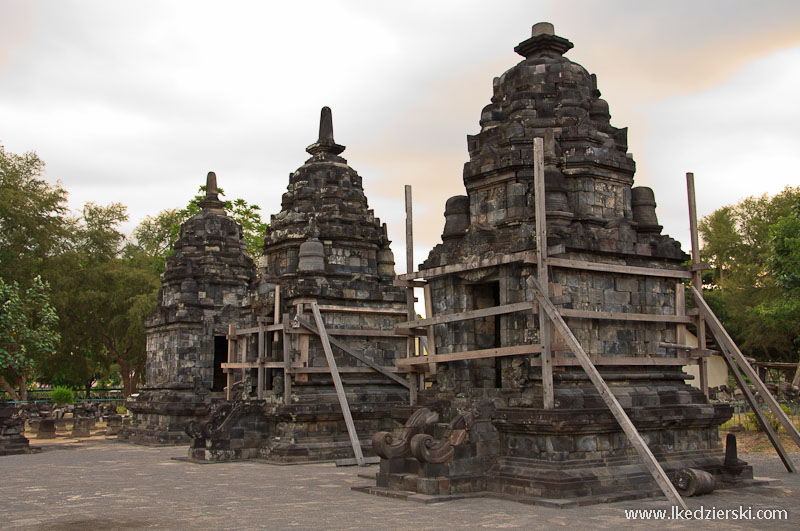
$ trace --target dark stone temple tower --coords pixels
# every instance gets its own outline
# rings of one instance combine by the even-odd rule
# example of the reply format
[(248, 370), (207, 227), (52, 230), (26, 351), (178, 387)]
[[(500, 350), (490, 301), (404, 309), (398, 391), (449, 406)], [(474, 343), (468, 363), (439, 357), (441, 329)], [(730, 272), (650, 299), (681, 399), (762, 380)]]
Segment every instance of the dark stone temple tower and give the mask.
[(223, 397), (225, 375), (219, 365), (227, 359), (227, 335), (229, 324), (244, 326), (250, 322), (250, 312), (247, 306), (248, 294), (256, 277), (255, 264), (245, 253), (246, 245), (242, 238), (242, 228), (227, 216), (219, 199), (215, 173), (211, 172), (207, 176), (206, 197), (200, 204), (202, 210), (183, 224), (172, 255), (167, 258), (156, 313), (145, 322), (147, 341), (146, 387), (126, 405), (134, 414), (134, 423), (120, 432), (119, 439), (134, 442), (164, 444), (189, 442), (184, 427), (187, 421), (208, 416), (212, 395)]
[[(415, 278), (425, 278), (430, 289), (434, 317), (536, 301), (525, 279), (537, 277), (533, 139), (542, 137), (548, 249), (554, 249), (549, 274), (549, 296), (668, 475), (683, 467), (703, 468), (721, 479), (746, 476), (750, 470), (724, 468), (717, 427), (731, 417), (731, 406), (710, 404), (700, 391), (684, 383), (679, 347), (676, 289), (684, 290), (671, 271), (679, 271), (687, 258), (676, 241), (660, 233), (652, 189), (633, 186), (635, 165), (627, 149), (627, 130), (610, 125), (609, 105), (601, 98), (595, 75), (563, 56), (574, 44), (554, 34), (552, 24), (535, 24), (532, 36), (514, 48), (525, 59), (494, 80), (492, 100), (481, 112), (479, 133), (467, 139), (469, 158), (462, 175), (467, 194), (447, 200), (442, 242), (433, 249)], [(420, 407), (396, 409), (396, 418), (407, 423), (403, 433), (378, 433), (372, 441), (382, 458), (377, 489), (445, 496), (479, 492), (518, 499), (548, 499), (566, 503), (587, 503), (647, 495), (660, 492), (596, 390), (565, 343), (553, 340), (554, 408), (544, 408), (542, 363), (534, 347), (542, 341), (538, 319), (531, 306), (519, 310), (435, 325), (436, 364), (431, 387), (420, 393)], [(532, 354), (459, 360), (458, 353), (527, 347)], [(661, 275), (616, 273), (615, 269), (653, 268), (665, 272)], [(636, 314), (637, 319), (613, 318), (613, 314)]]

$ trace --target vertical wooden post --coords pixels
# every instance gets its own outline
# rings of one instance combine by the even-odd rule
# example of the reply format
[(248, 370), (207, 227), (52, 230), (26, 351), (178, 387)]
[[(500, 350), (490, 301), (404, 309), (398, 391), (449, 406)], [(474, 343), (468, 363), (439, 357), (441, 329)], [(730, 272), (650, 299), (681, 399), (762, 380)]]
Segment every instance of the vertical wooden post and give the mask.
[[(274, 306), (274, 311), (273, 316), (274, 324), (280, 324), (281, 320), (281, 316), (280, 309), (281, 305), (280, 302), (280, 286), (276, 285), (275, 287)], [(273, 341), (278, 341), (280, 332), (276, 331), (273, 336)]]
[(344, 417), (350, 439), (354, 452), (356, 460), (359, 466), (365, 466), (365, 461), (344, 390), (323, 320), (316, 302), (311, 302), (311, 308), (322, 344), (325, 353)]
[[(405, 242), (406, 246), (406, 268), (408, 274), (414, 272), (413, 246), (413, 216), (412, 189), (410, 185), (405, 185), (406, 234)], [(409, 322), (415, 320), (414, 299), (414, 290), (413, 286), (409, 286), (406, 290), (407, 306), (407, 316)], [(411, 357), (414, 353), (415, 343), (413, 334), (407, 340), (407, 357)]]
[[(686, 173), (690, 229), (692, 265), (694, 266), (692, 284), (698, 291), (702, 292), (702, 271), (697, 268), (700, 263), (698, 228), (697, 220), (694, 175), (691, 171)], [(709, 397), (707, 366), (706, 358), (701, 357), (698, 364), (699, 372), (700, 387), (705, 396)], [(706, 334), (705, 321), (703, 315), (698, 315), (697, 320), (697, 331), (698, 349), (706, 349)]]
[(292, 391), (291, 386), (291, 374), (289, 371), (291, 362), (290, 355), (289, 342), (288, 325), (289, 321), (288, 314), (283, 314), (283, 327), (282, 332), (284, 376), (284, 405), (291, 405), (291, 395)]
[[(244, 364), (246, 362), (247, 344), (249, 339), (249, 335), (244, 335), (238, 344), (239, 350), (239, 359), (240, 363)], [(245, 369), (243, 364), (240, 373), (242, 386), (242, 393), (244, 393), (245, 387), (244, 388), (248, 369)]]
[[(538, 281), (544, 292), (545, 297), (549, 297), (549, 284), (547, 270), (547, 234), (545, 196), (543, 139), (537, 136), (534, 140), (534, 203), (535, 207), (537, 272)], [(554, 398), (551, 351), (550, 323), (540, 305), (539, 320), (540, 337), (543, 348), (541, 355), (542, 366), (543, 399), (544, 409), (554, 409)]]
[[(430, 284), (426, 284), (424, 288), (424, 294), (426, 318), (433, 318), (432, 291)], [(429, 325), (427, 328), (427, 349), (428, 355), (436, 355), (435, 334), (435, 330), (434, 325)], [(435, 373), (437, 364), (433, 363), (429, 365), (431, 373)]]
[[(229, 363), (233, 362), (236, 345), (235, 332), (235, 327), (233, 324), (229, 324), (228, 331), (228, 349), (227, 362)], [(231, 390), (233, 382), (232, 373), (232, 369), (225, 369), (227, 382), (226, 391), (226, 400), (231, 400)]]
[(257, 389), (257, 397), (259, 400), (263, 399), (264, 387), (264, 373), (265, 369), (264, 367), (265, 355), (264, 332), (264, 328), (263, 324), (259, 324), (258, 337), (258, 348)]
[[(414, 270), (413, 247), (413, 212), (412, 189), (411, 185), (405, 185), (404, 189), (405, 195), (406, 229), (405, 239), (406, 249), (406, 272), (411, 274)], [(415, 320), (414, 298), (414, 290), (413, 285), (406, 288), (407, 310), (407, 320), (411, 321)], [(410, 393), (409, 395), (410, 405), (416, 405), (417, 397), (417, 392), (415, 381), (417, 377), (414, 373), (409, 373)], [(407, 358), (416, 354), (416, 338), (413, 334), (407, 338)]]

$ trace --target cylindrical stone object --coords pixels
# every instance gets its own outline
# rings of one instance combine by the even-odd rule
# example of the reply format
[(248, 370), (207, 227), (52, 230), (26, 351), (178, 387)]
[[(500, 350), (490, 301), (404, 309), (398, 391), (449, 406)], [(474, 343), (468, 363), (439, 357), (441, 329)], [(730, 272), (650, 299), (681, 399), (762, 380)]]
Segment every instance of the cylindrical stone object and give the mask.
[(696, 496), (710, 493), (714, 490), (716, 483), (712, 474), (702, 470), (689, 468), (686, 468), (679, 471), (674, 482), (675, 487), (682, 496)]

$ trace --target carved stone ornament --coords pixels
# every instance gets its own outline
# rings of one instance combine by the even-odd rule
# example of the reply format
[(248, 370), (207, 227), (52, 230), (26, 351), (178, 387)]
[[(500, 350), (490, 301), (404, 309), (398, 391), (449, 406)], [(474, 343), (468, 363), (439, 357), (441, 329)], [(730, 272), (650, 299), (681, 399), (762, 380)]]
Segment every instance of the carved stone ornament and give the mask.
[(436, 423), (439, 418), (439, 414), (426, 408), (421, 408), (414, 412), (407, 421), (402, 433), (399, 437), (395, 437), (392, 433), (383, 431), (375, 434), (372, 438), (373, 451), (379, 456), (386, 459), (390, 459), (404, 457), (410, 455), (410, 443), (413, 437), (421, 433), (426, 427)]

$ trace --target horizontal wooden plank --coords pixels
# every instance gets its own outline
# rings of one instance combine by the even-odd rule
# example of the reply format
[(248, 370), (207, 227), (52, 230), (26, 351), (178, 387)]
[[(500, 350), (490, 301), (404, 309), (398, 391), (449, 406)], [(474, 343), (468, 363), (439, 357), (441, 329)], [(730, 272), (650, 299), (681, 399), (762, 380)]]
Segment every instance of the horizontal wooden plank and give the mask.
[[(410, 334), (409, 332), (399, 333), (392, 330), (368, 329), (339, 329), (325, 328), (329, 336), (383, 337), (398, 337), (407, 338)], [(297, 329), (290, 333), (305, 335), (316, 335), (318, 334), (305, 329)]]
[[(326, 367), (293, 367), (288, 370), (289, 373), (296, 374), (309, 374), (330, 373), (330, 368)], [(337, 366), (338, 372), (341, 373), (367, 373), (376, 374), (375, 370), (369, 367), (361, 367)]]
[(221, 368), (226, 369), (253, 369), (261, 367), (261, 368), (274, 369), (284, 369), (284, 362), (266, 362), (260, 363), (256, 360), (251, 362), (229, 362), (220, 364)]
[(437, 267), (399, 275), (397, 276), (401, 280), (412, 280), (424, 278), (428, 279), (449, 274), (495, 266), (509, 263), (522, 262), (531, 257), (535, 260), (535, 254), (531, 251), (520, 252), (501, 255), (486, 259), (480, 260), (472, 260), (468, 262)]
[(397, 287), (406, 287), (423, 288), (427, 285), (427, 281), (423, 280), (422, 281), (416, 280), (403, 280), (396, 278), (393, 281), (393, 285)]
[(689, 324), (693, 322), (693, 318), (686, 316), (650, 314), (596, 311), (568, 309), (559, 309), (560, 315), (564, 318), (597, 319), (608, 320), (633, 321), (679, 323)]
[(692, 279), (692, 273), (685, 270), (675, 270), (611, 264), (570, 259), (556, 258), (548, 258), (547, 262), (549, 266), (556, 267), (595, 271), (606, 272), (618, 274), (625, 274), (687, 279)]
[(386, 308), (364, 307), (356, 307), (337, 305), (318, 305), (319, 311), (324, 312), (360, 313), (365, 314), (398, 314), (405, 315), (408, 311), (403, 308)]
[(481, 309), (442, 315), (430, 318), (401, 323), (395, 326), (395, 330), (401, 330), (408, 329), (460, 321), (528, 310), (533, 311), (533, 305), (529, 302), (522, 302)]
[(397, 360), (396, 364), (398, 368), (406, 366), (444, 362), (468, 359), (480, 359), (516, 355), (524, 355), (538, 353), (542, 352), (542, 346), (539, 344), (521, 345), (460, 352), (406, 358)]
[[(639, 366), (680, 366), (696, 364), (698, 359), (691, 357), (665, 358), (657, 357), (633, 357), (611, 356), (591, 357), (592, 363), (596, 366), (622, 366), (626, 365)], [(580, 362), (577, 358), (571, 357), (553, 357), (552, 362), (553, 366), (581, 366)], [(531, 366), (541, 366), (541, 358), (531, 358)]]

